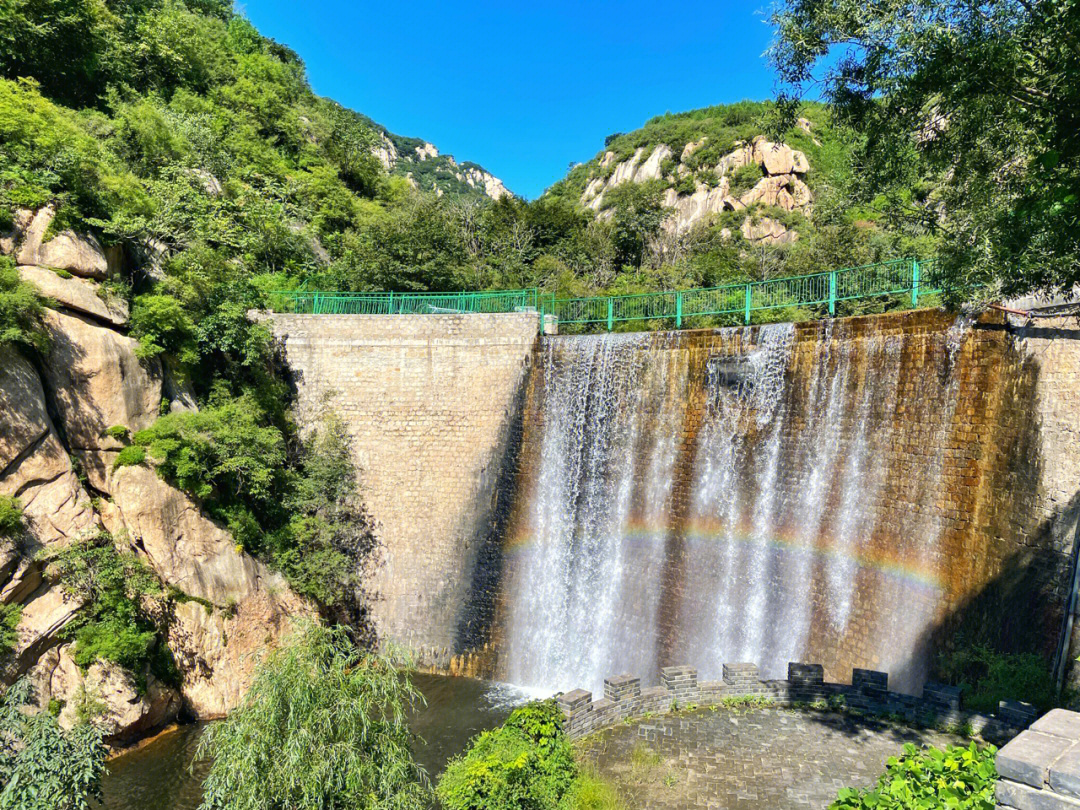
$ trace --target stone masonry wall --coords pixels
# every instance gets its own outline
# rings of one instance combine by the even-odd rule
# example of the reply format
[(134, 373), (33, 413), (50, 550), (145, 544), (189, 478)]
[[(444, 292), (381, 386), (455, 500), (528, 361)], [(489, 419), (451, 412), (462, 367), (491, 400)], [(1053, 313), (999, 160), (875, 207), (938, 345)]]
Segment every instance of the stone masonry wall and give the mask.
[(628, 720), (690, 707), (712, 706), (745, 698), (760, 698), (784, 705), (821, 705), (870, 714), (900, 717), (909, 723), (921, 723), (968, 730), (988, 740), (999, 742), (1011, 739), (1035, 720), (1038, 710), (1029, 704), (1003, 700), (992, 717), (962, 709), (960, 688), (927, 682), (920, 697), (888, 691), (888, 673), (855, 668), (850, 684), (825, 682), (822, 665), (791, 662), (785, 679), (761, 680), (756, 664), (746, 663), (723, 664), (721, 680), (699, 682), (697, 669), (687, 666), (665, 667), (660, 671), (660, 685), (642, 688), (641, 678), (626, 674), (604, 679), (604, 697), (594, 700), (587, 690), (577, 689), (558, 695), (557, 703), (564, 713), (567, 736), (578, 738)]
[(486, 646), (499, 583), (499, 554), (492, 553), (511, 490), (505, 479), (504, 460), (513, 457), (520, 401), (539, 327), (536, 313), (363, 316), (272, 314), (267, 321), (282, 345), (297, 388), (297, 411), (303, 427), (313, 426), (326, 406), (343, 417), (352, 440), (364, 501), (375, 521), (380, 545), (368, 587), (373, 621), (379, 637), (412, 647), (422, 666), (458, 671), (472, 665), (458, 653), (483, 651)]
[[(961, 637), (1011, 650), (1040, 652), (1048, 662), (1056, 659), (1071, 589), (1080, 524), (1080, 327), (1074, 318), (1010, 326), (999, 316), (987, 316), (966, 327), (946, 312), (919, 311), (796, 324), (786, 379), (787, 413), (782, 444), (779, 536), (797, 536), (805, 516), (794, 508), (807, 485), (797, 454), (813, 424), (815, 379), (826, 352), (852, 357), (846, 385), (888, 387), (890, 394), (870, 397), (871, 421), (887, 426), (876, 434), (866, 476), (884, 468), (882, 483), (861, 495), (874, 527), (860, 539), (868, 563), (855, 570), (850, 621), (844, 634), (829, 629), (824, 591), (815, 584), (808, 595), (812, 629), (805, 656), (823, 663), (829, 679), (847, 680), (855, 668), (888, 669), (897, 688), (915, 692), (931, 670), (936, 653)], [(700, 616), (714, 616), (712, 591), (692, 584), (703, 563), (693, 536), (692, 516), (699, 434), (709, 403), (707, 366), (711, 359), (757, 345), (756, 326), (738, 330), (702, 330), (655, 334), (644, 352), (680, 354), (689, 368), (676, 473), (670, 499), (657, 633), (664, 643), (656, 667), (677, 663), (701, 648)], [(543, 373), (533, 373), (524, 417), (517, 504), (510, 522), (511, 538), (530, 534), (528, 496), (538, 472), (546, 418), (538, 407)], [(914, 571), (927, 585), (908, 588), (903, 605), (894, 605), (894, 570)], [(829, 552), (831, 519), (841, 507), (834, 493), (827, 502), (817, 550)], [(905, 623), (914, 612), (927, 617), (919, 634), (911, 638)], [(849, 427), (840, 437), (842, 459), (854, 443)], [(1080, 622), (1073, 623), (1073, 660), (1080, 649)], [(635, 469), (648, 470), (648, 456), (634, 458)], [(811, 576), (821, 582), (824, 563), (815, 563)], [(898, 346), (895, 355), (882, 355), (881, 345)], [(542, 341), (575, 341), (565, 335)]]

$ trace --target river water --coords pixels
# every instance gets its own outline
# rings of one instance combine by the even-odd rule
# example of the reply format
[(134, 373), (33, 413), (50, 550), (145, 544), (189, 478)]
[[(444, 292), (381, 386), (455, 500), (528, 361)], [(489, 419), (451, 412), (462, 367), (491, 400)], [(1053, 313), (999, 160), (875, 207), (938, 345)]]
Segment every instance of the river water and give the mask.
[[(473, 735), (500, 724), (514, 707), (542, 695), (508, 685), (468, 679), (419, 674), (413, 679), (428, 703), (413, 714), (411, 725), (417, 735), (416, 756), (433, 780), (439, 776), (449, 758), (462, 752)], [(202, 784), (208, 764), (193, 762), (203, 724), (184, 726), (110, 762), (103, 786), (104, 808), (117, 810), (196, 810), (202, 798)]]

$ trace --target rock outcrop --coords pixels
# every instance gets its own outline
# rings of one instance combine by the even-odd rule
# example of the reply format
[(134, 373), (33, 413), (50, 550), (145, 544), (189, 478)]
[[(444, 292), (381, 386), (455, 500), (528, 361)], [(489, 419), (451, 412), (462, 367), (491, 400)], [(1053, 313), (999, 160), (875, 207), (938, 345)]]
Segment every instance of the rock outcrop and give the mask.
[(127, 302), (121, 299), (102, 296), (102, 288), (95, 282), (70, 275), (66, 278), (54, 271), (44, 267), (28, 265), (19, 267), (18, 271), (22, 280), (32, 284), (43, 295), (53, 300), (63, 308), (88, 316), (112, 326), (126, 326), (129, 314)]
[(41, 656), (29, 674), (35, 685), (40, 709), (46, 709), (51, 700), (60, 704), (58, 719), (62, 727), (69, 728), (77, 722), (80, 705), (84, 700), (91, 700), (104, 707), (97, 719), (103, 729), (107, 743), (117, 744), (128, 742), (175, 719), (181, 707), (181, 699), (176, 690), (163, 684), (151, 673), (147, 673), (145, 690), (139, 690), (132, 675), (110, 662), (95, 662), (83, 673), (73, 659), (73, 645), (67, 644), (49, 650)]
[(37, 265), (66, 271), (78, 276), (102, 280), (106, 278), (110, 270), (105, 251), (93, 235), (66, 230), (45, 241), (47, 232), (55, 217), (55, 211), (50, 205), (38, 211), (24, 233), (17, 257), (17, 263), (21, 265)]
[[(137, 358), (137, 342), (116, 330), (127, 322), (125, 308), (102, 299), (93, 280), (60, 275), (41, 263), (49, 254), (30, 231), (44, 232), (52, 213), (17, 215), (9, 252), (30, 250), (38, 263), (19, 266), (21, 276), (63, 307), (45, 312), (50, 351), (35, 361), (9, 346), (0, 348), (0, 495), (19, 498), (27, 530), (19, 538), (0, 538), (0, 601), (22, 605), (15, 648), (0, 664), (0, 679), (7, 682), (29, 671), (37, 682), (40, 704), (62, 700), (61, 722), (69, 722), (76, 695), (85, 692), (103, 705), (110, 742), (129, 741), (174, 718), (182, 706), (197, 717), (218, 717), (233, 709), (247, 688), (261, 652), (276, 644), (291, 625), (291, 617), (311, 614), (311, 607), (292, 592), (283, 578), (237, 548), (230, 534), (204, 514), (196, 503), (144, 465), (112, 469), (112, 462), (125, 442), (106, 431), (117, 424), (133, 432), (151, 425), (159, 414), (167, 377), (158, 361)], [(139, 555), (167, 587), (182, 595), (161, 604), (161, 629), (170, 644), (183, 680), (177, 691), (148, 676), (145, 692), (137, 689), (131, 675), (101, 661), (80, 672), (64, 631), (83, 606), (45, 572), (40, 552), (104, 530), (108, 530), (119, 548)], [(167, 396), (177, 407), (195, 407), (184, 387), (171, 380)], [(85, 274), (94, 262), (80, 264)]]
[[(674, 167), (664, 170), (676, 156), (668, 144), (660, 144), (649, 150), (639, 146), (629, 158), (617, 163), (615, 152), (607, 151), (597, 163), (603, 174), (589, 178), (580, 199), (582, 205), (605, 217), (611, 214), (605, 210), (605, 194), (625, 182), (668, 181), (663, 204), (672, 211), (663, 225), (671, 233), (680, 234), (724, 210), (738, 211), (758, 205), (779, 207), (783, 210), (809, 214), (813, 200), (812, 192), (801, 177), (811, 170), (806, 155), (785, 144), (772, 142), (760, 137), (738, 146), (707, 168), (708, 181), (696, 180), (693, 191), (682, 191), (686, 178), (700, 176), (702, 167), (692, 168), (688, 161), (708, 142), (705, 136), (684, 146)], [(758, 166), (762, 176), (753, 187), (738, 194), (732, 193), (732, 179), (736, 171), (747, 166)], [(788, 238), (775, 239), (770, 233), (752, 241), (792, 241)], [(765, 234), (764, 229), (742, 227), (742, 233)]]

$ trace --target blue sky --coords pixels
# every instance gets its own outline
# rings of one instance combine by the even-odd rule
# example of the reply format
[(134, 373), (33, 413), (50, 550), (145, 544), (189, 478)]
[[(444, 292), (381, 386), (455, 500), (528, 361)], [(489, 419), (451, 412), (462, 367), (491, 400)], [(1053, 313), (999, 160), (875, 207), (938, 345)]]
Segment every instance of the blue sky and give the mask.
[(588, 160), (601, 148), (606, 134), (635, 129), (653, 115), (742, 100), (771, 97), (775, 79), (763, 55), (771, 40), (765, 1), (713, 0), (709, 2), (513, 2), (349, 2), (345, 0), (248, 0), (238, 6), (264, 34), (292, 47), (305, 60), (313, 89), (367, 115), (401, 135), (424, 138), (460, 160), (474, 160), (502, 179), (513, 192), (532, 198), (565, 174), (569, 163)]

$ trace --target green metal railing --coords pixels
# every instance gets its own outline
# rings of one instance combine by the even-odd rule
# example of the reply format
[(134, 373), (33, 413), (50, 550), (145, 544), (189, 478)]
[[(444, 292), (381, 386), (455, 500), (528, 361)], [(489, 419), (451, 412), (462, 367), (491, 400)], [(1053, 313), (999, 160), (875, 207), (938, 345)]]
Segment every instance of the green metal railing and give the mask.
[(400, 314), (478, 313), (503, 313), (537, 310), (539, 297), (537, 289), (476, 292), (433, 293), (349, 293), (300, 290), (271, 292), (271, 307), (273, 311), (300, 314), (364, 314), (375, 315)]
[(837, 303), (886, 296), (908, 296), (912, 307), (918, 307), (920, 297), (941, 292), (932, 260), (899, 259), (886, 262), (807, 275), (689, 290), (581, 298), (544, 297), (541, 301), (541, 313), (556, 315), (560, 326), (602, 324), (610, 331), (618, 322), (672, 319), (676, 328), (682, 328), (685, 319), (696, 316), (725, 316), (750, 324), (754, 312), (794, 307), (820, 307), (823, 315), (836, 316)]
[(836, 315), (838, 303), (889, 296), (902, 296), (916, 308), (921, 297), (942, 292), (934, 261), (909, 258), (806, 275), (706, 288), (612, 296), (557, 298), (554, 294), (541, 296), (536, 289), (443, 293), (351, 293), (296, 290), (271, 293), (271, 308), (278, 312), (305, 314), (406, 314), (539, 312), (542, 328), (546, 314), (556, 316), (559, 325), (604, 325), (609, 331), (619, 322), (672, 319), (676, 328), (682, 328), (687, 318), (709, 316), (750, 324), (755, 312), (797, 307), (818, 309), (821, 317)]

